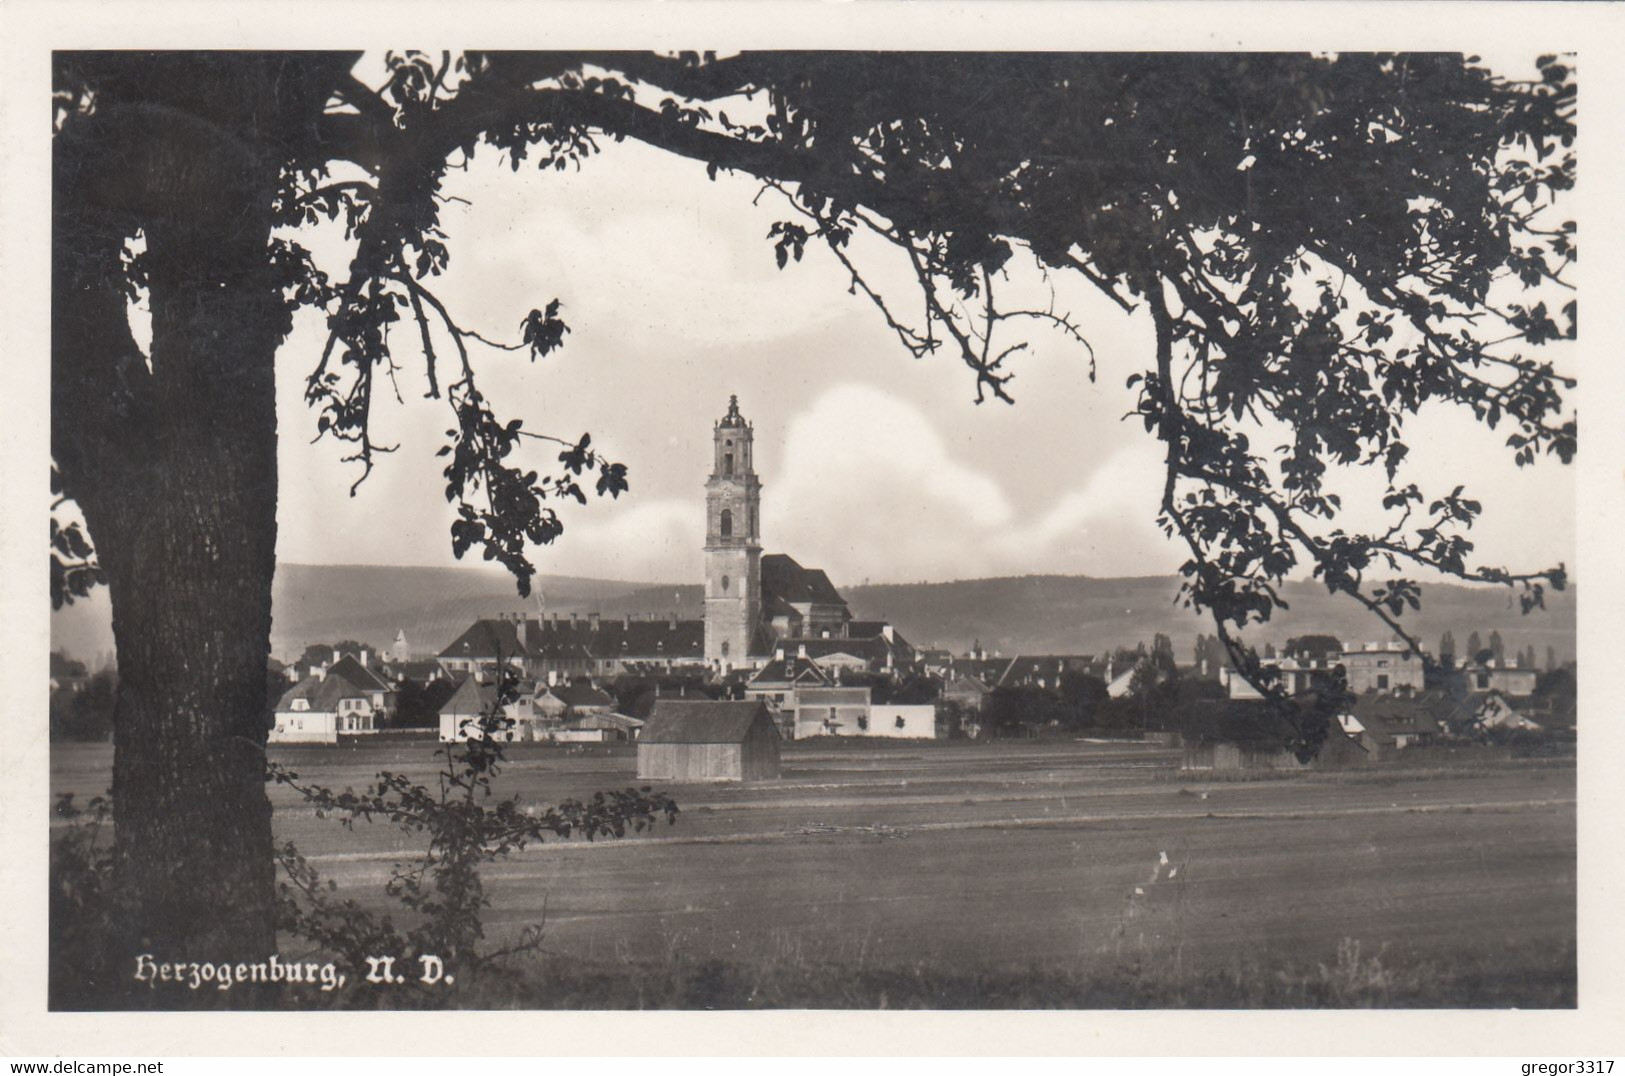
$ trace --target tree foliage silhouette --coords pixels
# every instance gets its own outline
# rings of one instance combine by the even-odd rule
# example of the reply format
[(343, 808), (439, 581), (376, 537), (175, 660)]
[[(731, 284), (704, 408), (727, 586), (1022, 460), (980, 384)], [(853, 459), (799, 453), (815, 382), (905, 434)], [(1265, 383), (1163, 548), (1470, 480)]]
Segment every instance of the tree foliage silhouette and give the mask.
[[(1281, 693), (1238, 632), (1282, 607), (1281, 580), (1304, 567), (1420, 650), (1403, 617), (1420, 599), (1414, 570), (1517, 587), (1527, 610), (1566, 580), (1562, 566), (1523, 570), (1476, 563), (1467, 532), (1483, 508), (1464, 488), (1427, 492), (1404, 480), (1407, 421), (1425, 407), (1454, 406), (1501, 430), (1518, 464), (1573, 457), (1577, 432), (1563, 377), (1537, 348), (1576, 333), (1564, 272), (1577, 256), (1576, 231), (1555, 203), (1573, 183), (1575, 80), (1567, 64), (1543, 57), (1535, 80), (1506, 80), (1457, 55), (679, 54), (390, 53), (381, 86), (362, 82), (352, 53), (57, 53), (53, 220), (53, 456), (62, 496), (78, 504), (88, 531), (53, 529), (53, 598), (66, 602), (104, 579), (111, 591), (120, 666), (115, 773), (122, 886), (133, 898), (132, 939), (214, 957), (269, 951), (272, 883), (261, 714), (276, 529), (275, 353), (302, 306), (323, 311), (329, 336), (305, 383), (318, 435), (342, 442), (361, 482), (390, 447), (372, 439), (375, 406), (415, 351), (426, 392), (451, 408), (443, 455), (455, 555), (478, 549), (529, 586), (532, 550), (561, 534), (555, 503), (623, 492), (628, 474), (583, 436), (554, 438), (499, 415), (479, 388), (477, 355), (502, 350), (542, 363), (569, 335), (560, 298), (544, 293), (505, 342), (466, 329), (434, 290), (454, 251), (440, 219), (448, 173), (476, 155), (500, 154), (514, 169), (588, 167), (604, 141), (632, 140), (758, 179), (788, 207), (768, 237), (783, 268), (815, 251), (837, 260), (909, 354), (949, 354), (969, 371), (978, 401), (1014, 399), (1015, 362), (1040, 334), (1060, 334), (1092, 357), (1083, 325), (1053, 306), (1026, 304), (1006, 282), (1019, 267), (1085, 282), (1152, 330), (1144, 369), (1128, 379), (1136, 420), (1165, 450), (1159, 521), (1188, 547), (1183, 600), (1209, 613), (1232, 664), (1276, 699)], [(1346, 527), (1328, 476), (1343, 465), (1380, 469), (1391, 525), (1369, 532)], [(290, 233), (321, 220), (342, 222), (355, 247), (347, 275), (330, 280)], [(1328, 714), (1287, 710), (1290, 742), (1307, 755), (1325, 734)], [(152, 311), (151, 348), (136, 345), (126, 306), (142, 296)], [(911, 290), (897, 293), (870, 259), (877, 249), (904, 267)], [(524, 461), (550, 440), (545, 467)]]

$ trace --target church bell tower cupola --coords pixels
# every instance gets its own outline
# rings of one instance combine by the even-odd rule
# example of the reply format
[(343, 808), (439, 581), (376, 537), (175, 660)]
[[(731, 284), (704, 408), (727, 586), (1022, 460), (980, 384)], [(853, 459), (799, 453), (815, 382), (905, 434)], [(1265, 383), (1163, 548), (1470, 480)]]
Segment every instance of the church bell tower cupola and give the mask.
[(713, 433), (714, 466), (706, 484), (707, 523), (705, 553), (706, 580), (705, 603), (705, 656), (709, 661), (726, 665), (742, 664), (746, 660), (761, 611), (759, 506), (761, 487), (753, 466), (753, 427), (740, 415), (737, 396), (731, 396), (727, 413), (715, 423)]

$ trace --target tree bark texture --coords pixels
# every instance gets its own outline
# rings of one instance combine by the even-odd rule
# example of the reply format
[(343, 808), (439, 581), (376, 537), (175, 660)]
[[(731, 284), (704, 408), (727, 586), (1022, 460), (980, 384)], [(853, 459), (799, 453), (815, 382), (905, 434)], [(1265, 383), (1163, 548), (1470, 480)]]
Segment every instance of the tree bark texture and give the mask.
[[(268, 262), (273, 188), (284, 160), (273, 109), (296, 82), (280, 85), (264, 64), (246, 60), (222, 67), (212, 87), (190, 72), (143, 71), (137, 84), (153, 93), (116, 92), (133, 84), (112, 79), (94, 114), (77, 119), (56, 138), (53, 224), (53, 453), (66, 492), (80, 504), (108, 581), (119, 667), (113, 791), (121, 949), (165, 960), (262, 960), (275, 947), (273, 838), (264, 775), (264, 714), (277, 510), (275, 353), (286, 328), (280, 289)], [(135, 234), (143, 237), (152, 323), (151, 355), (143, 355), (130, 331), (119, 257)], [(191, 76), (196, 99), (165, 100), (165, 85)], [(324, 93), (307, 90), (306, 111), (319, 112)]]

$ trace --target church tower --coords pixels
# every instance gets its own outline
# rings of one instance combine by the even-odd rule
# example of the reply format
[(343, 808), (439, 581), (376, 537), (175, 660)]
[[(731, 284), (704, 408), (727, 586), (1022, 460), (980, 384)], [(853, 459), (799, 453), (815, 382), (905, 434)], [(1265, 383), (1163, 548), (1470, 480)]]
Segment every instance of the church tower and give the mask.
[(760, 483), (753, 467), (753, 428), (739, 413), (736, 395), (731, 397), (727, 414), (714, 425), (714, 464), (706, 484), (707, 524), (705, 552), (705, 620), (704, 649), (706, 660), (734, 665), (745, 663), (761, 612), (760, 534), (759, 529)]

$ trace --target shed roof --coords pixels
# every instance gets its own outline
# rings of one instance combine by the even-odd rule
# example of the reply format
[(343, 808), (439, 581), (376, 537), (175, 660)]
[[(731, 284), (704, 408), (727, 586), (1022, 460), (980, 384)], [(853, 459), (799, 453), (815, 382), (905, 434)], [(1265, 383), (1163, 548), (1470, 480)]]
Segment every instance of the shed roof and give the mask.
[(640, 743), (691, 744), (735, 744), (743, 742), (755, 722), (760, 718), (770, 729), (774, 727), (764, 704), (759, 701), (694, 701), (659, 699), (640, 736)]

